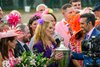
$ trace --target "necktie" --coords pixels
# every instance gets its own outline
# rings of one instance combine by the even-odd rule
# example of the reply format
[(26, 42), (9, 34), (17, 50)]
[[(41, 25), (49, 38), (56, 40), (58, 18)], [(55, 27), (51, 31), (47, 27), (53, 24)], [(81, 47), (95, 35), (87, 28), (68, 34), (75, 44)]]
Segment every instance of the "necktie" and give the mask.
[(22, 47), (24, 47), (26, 51), (30, 51), (27, 45), (25, 43), (24, 46)]

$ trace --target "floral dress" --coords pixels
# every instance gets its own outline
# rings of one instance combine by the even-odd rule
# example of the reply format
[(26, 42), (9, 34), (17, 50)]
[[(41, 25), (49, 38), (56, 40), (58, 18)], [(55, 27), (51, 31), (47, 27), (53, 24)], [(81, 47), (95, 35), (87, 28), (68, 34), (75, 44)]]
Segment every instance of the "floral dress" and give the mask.
[(10, 48), (8, 54), (9, 52), (9, 54), (7, 59), (5, 60), (3, 60), (2, 65), (2, 67), (14, 67), (16, 63), (16, 60), (13, 54), (13, 50), (11, 49)]

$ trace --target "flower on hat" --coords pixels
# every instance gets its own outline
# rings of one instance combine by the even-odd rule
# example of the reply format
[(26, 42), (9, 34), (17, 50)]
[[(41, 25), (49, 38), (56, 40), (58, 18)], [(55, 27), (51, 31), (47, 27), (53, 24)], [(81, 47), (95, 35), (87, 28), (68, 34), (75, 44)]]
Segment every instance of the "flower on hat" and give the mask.
[(37, 12), (38, 13), (34, 13), (31, 17), (32, 18), (36, 16), (39, 17), (41, 17), (41, 13)]
[(11, 13), (7, 16), (7, 20), (8, 24), (12, 27), (13, 25), (14, 27), (19, 23), (20, 23), (21, 20), (19, 15), (16, 13)]
[(41, 24), (45, 23), (44, 22), (44, 19), (42, 18), (40, 19), (38, 19), (38, 23)]
[(12, 29), (13, 30), (9, 29), (11, 30), (5, 30), (2, 32), (0, 32), (0, 39), (3, 38), (11, 37), (19, 35), (16, 31), (18, 30)]

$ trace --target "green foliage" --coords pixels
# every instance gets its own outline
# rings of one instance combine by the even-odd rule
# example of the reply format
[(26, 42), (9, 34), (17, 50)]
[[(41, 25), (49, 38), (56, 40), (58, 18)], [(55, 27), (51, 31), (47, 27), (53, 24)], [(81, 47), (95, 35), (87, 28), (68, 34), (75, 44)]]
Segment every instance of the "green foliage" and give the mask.
[(44, 64), (45, 66), (48, 59), (43, 57), (43, 53), (39, 53), (33, 52), (35, 53), (28, 52), (24, 52), (21, 57), (22, 60), (21, 63), (17, 64), (15, 67), (25, 67), (23, 66), (30, 67), (44, 67)]

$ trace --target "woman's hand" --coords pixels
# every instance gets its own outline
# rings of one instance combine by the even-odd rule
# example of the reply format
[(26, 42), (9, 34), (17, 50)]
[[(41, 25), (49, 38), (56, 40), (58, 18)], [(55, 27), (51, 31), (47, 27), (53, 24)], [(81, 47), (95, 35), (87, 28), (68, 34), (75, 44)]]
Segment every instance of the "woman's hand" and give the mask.
[(14, 59), (16, 59), (16, 64), (21, 63), (22, 59), (19, 57)]
[(63, 52), (55, 52), (54, 59), (55, 60), (59, 60), (63, 58)]

